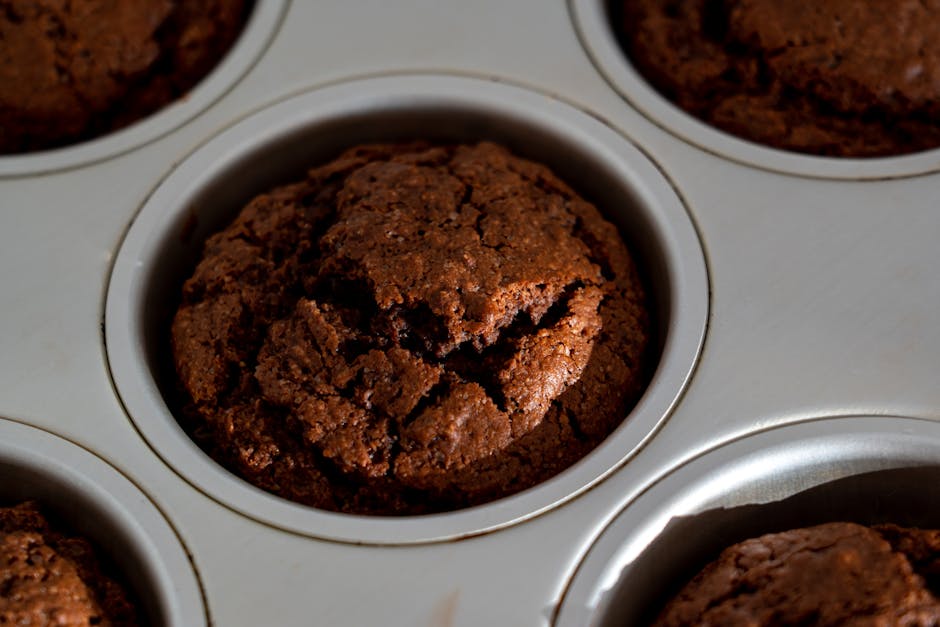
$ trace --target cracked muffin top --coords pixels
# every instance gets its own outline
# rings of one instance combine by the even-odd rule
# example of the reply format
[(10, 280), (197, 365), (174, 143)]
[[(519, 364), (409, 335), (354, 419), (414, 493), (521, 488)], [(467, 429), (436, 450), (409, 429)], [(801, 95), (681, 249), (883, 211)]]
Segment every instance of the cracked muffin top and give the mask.
[(237, 38), (252, 2), (243, 0), (137, 0), (128, 3), (115, 0), (0, 0), (0, 154), (22, 153), (62, 146), (91, 138), (121, 128), (153, 112), (185, 94), (210, 71)]
[(251, 200), (231, 224), (206, 242), (203, 257), (186, 283), (170, 332), (186, 424), (197, 441), (216, 459), (255, 485), (290, 499), (320, 508), (367, 514), (411, 514), (461, 508), (517, 492), (557, 473), (591, 450), (621, 422), (644, 387), (649, 326), (645, 294), (634, 265), (614, 226), (544, 167), (517, 157), (495, 144), (437, 146), (415, 143), (360, 146), (309, 172), (305, 180), (274, 189)]
[(940, 146), (940, 0), (892, 0), (877, 2), (834, 0), (810, 5), (792, 0), (624, 0), (620, 20), (626, 50), (636, 67), (654, 86), (688, 112), (734, 135), (783, 149), (823, 155), (854, 157), (886, 156), (917, 151)]
[(690, 582), (667, 606), (653, 625), (657, 627), (673, 627), (697, 625), (810, 625), (821, 627), (842, 625), (932, 627), (940, 624), (940, 601), (928, 584), (936, 585), (940, 569), (940, 531), (902, 528), (894, 525), (878, 525), (870, 528), (852, 523), (830, 523), (817, 526), (761, 536), (729, 547)]
[(84, 539), (66, 535), (52, 528), (35, 503), (27, 502), (14, 507), (0, 508), (0, 625), (97, 625), (103, 627), (134, 626), (139, 624), (139, 619), (123, 588), (103, 571), (90, 544)]

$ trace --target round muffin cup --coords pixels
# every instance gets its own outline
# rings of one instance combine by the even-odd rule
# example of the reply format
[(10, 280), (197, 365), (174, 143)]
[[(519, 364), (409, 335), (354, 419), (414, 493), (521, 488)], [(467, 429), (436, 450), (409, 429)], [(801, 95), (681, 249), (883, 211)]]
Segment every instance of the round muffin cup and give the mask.
[[(105, 337), (112, 376), (126, 408), (140, 432), (165, 462), (212, 498), (259, 521), (300, 534), (346, 542), (382, 544), (417, 543), (459, 538), (506, 526), (545, 511), (590, 487), (629, 458), (666, 418), (693, 370), (703, 338), (708, 308), (708, 284), (702, 249), (686, 210), (663, 174), (631, 143), (589, 115), (544, 95), (505, 84), (461, 77), (408, 75), (370, 78), (327, 87), (287, 99), (246, 118), (208, 142), (180, 164), (153, 193), (130, 228), (115, 261), (106, 303)], [(167, 329), (184, 278), (197, 259), (206, 236), (224, 226), (251, 197), (282, 182), (299, 179), (307, 169), (360, 142), (418, 138), (445, 141), (496, 140), (520, 155), (545, 163), (589, 200), (620, 228), (649, 281), (655, 309), (653, 318), (659, 362), (647, 391), (625, 422), (587, 457), (549, 481), (509, 498), (455, 512), (424, 516), (385, 518), (336, 514), (301, 506), (259, 490), (219, 466), (195, 445), (175, 420), (165, 399), (175, 384), (166, 372), (169, 349)]]
[(238, 82), (257, 60), (268, 46), (281, 22), (288, 0), (258, 0), (239, 37), (214, 69), (183, 97), (134, 123), (117, 131), (86, 141), (59, 148), (24, 154), (0, 156), (0, 177), (9, 177), (42, 174), (105, 160), (144, 145), (172, 131), (200, 113), (220, 98)]
[(847, 417), (823, 419), (770, 430), (724, 445), (684, 465), (655, 484), (619, 514), (592, 545), (569, 584), (554, 621), (557, 627), (649, 624), (672, 597), (725, 548), (749, 538), (829, 522), (846, 521), (864, 524), (893, 523), (907, 527), (940, 528), (940, 511), (935, 507), (940, 495), (940, 424), (932, 421), (889, 417)]
[(200, 586), (184, 548), (165, 518), (145, 495), (120, 473), (100, 458), (80, 447), (47, 432), (5, 419), (0, 419), (0, 498), (6, 507), (28, 500), (39, 501), (43, 511), (52, 513), (63, 524), (65, 533), (84, 536), (92, 542), (98, 557), (116, 566), (121, 582), (128, 587), (133, 602), (137, 604), (148, 624), (155, 626), (207, 626), (207, 615)]
[(631, 105), (658, 126), (697, 147), (741, 164), (778, 172), (814, 178), (856, 180), (898, 178), (940, 171), (940, 151), (932, 150), (895, 157), (863, 158), (840, 158), (822, 157), (770, 148), (728, 134), (688, 114), (659, 93), (633, 66), (619, 42), (611, 17), (610, 0), (569, 0), (573, 20), (582, 43), (600, 72), (615, 90)]

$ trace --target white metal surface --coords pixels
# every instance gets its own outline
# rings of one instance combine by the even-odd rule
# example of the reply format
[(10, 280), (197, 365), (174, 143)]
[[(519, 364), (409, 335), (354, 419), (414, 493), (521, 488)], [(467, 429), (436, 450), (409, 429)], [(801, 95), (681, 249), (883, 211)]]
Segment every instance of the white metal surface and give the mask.
[[(940, 304), (937, 192), (939, 151), (866, 165), (873, 180), (855, 181), (838, 162), (818, 176), (819, 159), (785, 155), (786, 165), (769, 166), (747, 152), (730, 159), (639, 111), (610, 84), (583, 47), (572, 14), (581, 10), (578, 1), (480, 0), (474, 2), (293, 0), (257, 60), (231, 88), (163, 133), (104, 159), (31, 175), (0, 159), (0, 415), (51, 431), (96, 453), (134, 481), (164, 512), (192, 555), (213, 624), (224, 626), (275, 624), (474, 626), (478, 625), (547, 626), (577, 565), (602, 529), (630, 502), (671, 469), (723, 443), (769, 427), (834, 415), (897, 415), (934, 420), (940, 417), (940, 326), (935, 323)], [(111, 381), (102, 329), (108, 285), (125, 232), (177, 165), (226, 128), (285, 98), (365, 76), (403, 76), (417, 73), (456, 76), (510, 83), (584, 111), (628, 139), (660, 169), (690, 213), (705, 254), (710, 292), (708, 327), (700, 357), (689, 384), (666, 422), (636, 455), (589, 490), (523, 522), (467, 539), (408, 546), (358, 546), (276, 528), (230, 509), (186, 480), (165, 453), (149, 446), (138, 415), (130, 419)], [(877, 180), (917, 172), (922, 175)]]

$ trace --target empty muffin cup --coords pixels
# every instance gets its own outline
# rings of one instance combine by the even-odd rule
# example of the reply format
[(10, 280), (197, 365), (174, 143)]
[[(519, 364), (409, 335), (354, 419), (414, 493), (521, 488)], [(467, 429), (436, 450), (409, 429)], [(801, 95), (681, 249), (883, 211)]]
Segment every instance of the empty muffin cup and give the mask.
[[(5, 508), (33, 501), (50, 520), (54, 530), (68, 537), (83, 537), (89, 541), (98, 561), (103, 563), (103, 570), (126, 589), (142, 623), (154, 626), (207, 625), (207, 615), (199, 582), (183, 546), (163, 515), (138, 488), (102, 459), (82, 448), (47, 432), (0, 418), (0, 500)], [(67, 576), (68, 566), (51, 569), (57, 577)], [(75, 543), (65, 540), (69, 556), (76, 555)]]
[(274, 35), (287, 4), (286, 0), (255, 2), (240, 0), (212, 0), (188, 3), (142, 2), (127, 6), (92, 3), (72, 10), (67, 6), (24, 6), (10, 9), (0, 29), (4, 33), (2, 51), (14, 74), (6, 81), (12, 87), (0, 94), (7, 128), (0, 133), (0, 176), (34, 175), (98, 161), (126, 152), (160, 137), (194, 117), (225, 94), (253, 66)]
[(891, 417), (845, 417), (821, 419), (778, 428), (743, 438), (713, 450), (668, 474), (620, 512), (592, 545), (568, 585), (553, 624), (559, 627), (650, 624), (684, 585), (730, 545), (768, 534), (838, 522), (940, 530), (940, 517), (935, 505), (940, 495), (940, 424), (932, 421)]
[[(200, 148), (171, 173), (148, 200), (129, 231), (116, 259), (106, 306), (106, 342), (112, 372), (122, 400), (144, 437), (172, 468), (218, 500), (255, 519), (299, 533), (345, 541), (383, 543), (424, 542), (475, 534), (525, 519), (575, 495), (618, 467), (649, 437), (668, 413), (690, 374), (702, 340), (707, 309), (707, 281), (701, 250), (685, 208), (661, 173), (626, 140), (581, 111), (546, 96), (504, 84), (465, 78), (414, 75), (373, 78), (327, 87), (285, 100), (241, 121)], [(628, 417), (594, 450), (572, 466), (540, 484), (506, 498), (454, 512), (383, 518), (325, 512), (275, 497), (235, 477), (199, 450), (174, 417), (174, 381), (167, 375), (169, 322), (179, 301), (180, 285), (190, 276), (206, 237), (224, 227), (255, 195), (275, 189), (264, 203), (288, 193), (279, 185), (301, 180), (307, 169), (329, 162), (344, 150), (363, 144), (417, 140), (436, 146), (492, 141), (507, 147), (514, 154), (546, 164), (560, 178), (597, 205), (622, 234), (648, 282), (654, 330), (652, 379)], [(305, 309), (300, 330), (331, 314), (311, 305)], [(267, 354), (273, 359), (294, 349), (270, 350)], [(289, 333), (292, 327), (282, 325), (272, 334)], [(435, 344), (428, 352), (448, 350)]]
[[(654, 0), (571, 0), (572, 15), (582, 43), (600, 72), (630, 105), (661, 127), (696, 146), (745, 165), (815, 178), (862, 179), (911, 176), (936, 170), (936, 142), (940, 140), (940, 130), (932, 121), (935, 95), (926, 95), (934, 86), (924, 74), (917, 29), (933, 27), (930, 15), (894, 19), (872, 4), (856, 10), (833, 5), (819, 12), (794, 12), (779, 3), (679, 3)], [(853, 45), (853, 37), (870, 37), (881, 28), (887, 41), (910, 41), (910, 49)], [(901, 34), (888, 34), (896, 27)]]

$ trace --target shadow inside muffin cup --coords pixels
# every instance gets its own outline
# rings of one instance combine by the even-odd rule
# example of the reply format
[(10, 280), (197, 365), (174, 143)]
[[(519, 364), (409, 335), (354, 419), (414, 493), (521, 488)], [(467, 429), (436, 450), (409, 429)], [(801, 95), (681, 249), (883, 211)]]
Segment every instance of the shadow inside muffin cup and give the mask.
[[(516, 522), (562, 502), (612, 471), (636, 450), (668, 414), (691, 373), (701, 345), (707, 313), (707, 275), (695, 230), (675, 192), (659, 171), (627, 141), (585, 113), (547, 96), (491, 81), (430, 75), (405, 75), (362, 79), (319, 89), (279, 102), (235, 124), (184, 160), (154, 192), (131, 227), (115, 261), (106, 306), (105, 329), (109, 362), (118, 392), (145, 439), (175, 469), (212, 496), (242, 512), (284, 528), (316, 536), (360, 542), (419, 542), (470, 535)], [(535, 487), (501, 500), (492, 512), (485, 505), (443, 514), (384, 519), (383, 526), (346, 514), (330, 514), (273, 497), (222, 470), (185, 435), (167, 329), (180, 302), (181, 287), (199, 259), (204, 240), (230, 222), (251, 198), (276, 186), (302, 179), (310, 168), (327, 162), (356, 144), (417, 139), (444, 143), (499, 142), (517, 155), (546, 165), (618, 227), (645, 280), (651, 308), (650, 384), (629, 417), (597, 448), (565, 471)]]
[(30, 501), (35, 503), (54, 531), (69, 537), (82, 537), (90, 542), (102, 573), (120, 584), (143, 624), (153, 626), (205, 625), (205, 612), (199, 585), (185, 552), (174, 533), (160, 513), (138, 489), (104, 461), (78, 446), (38, 429), (0, 419), (0, 507), (11, 507)]
[(0, 507), (11, 507), (27, 501), (35, 501), (53, 529), (70, 537), (82, 537), (90, 541), (103, 573), (116, 581), (127, 591), (129, 600), (135, 606), (148, 625), (157, 626), (168, 624), (163, 609), (155, 597), (153, 575), (149, 570), (148, 560), (139, 550), (134, 540), (128, 535), (126, 527), (115, 520), (111, 514), (75, 486), (69, 486), (66, 479), (45, 474), (41, 470), (5, 463), (0, 457)]
[[(555, 616), (555, 627), (603, 627), (651, 624), (671, 599), (727, 547), (762, 535), (834, 522), (852, 522), (864, 525), (887, 524), (926, 529), (940, 529), (940, 425), (932, 421), (892, 417), (852, 417), (807, 421), (748, 436), (711, 451), (668, 474), (619, 513), (597, 539), (578, 566)], [(937, 578), (927, 578), (927, 585), (940, 597)]]

